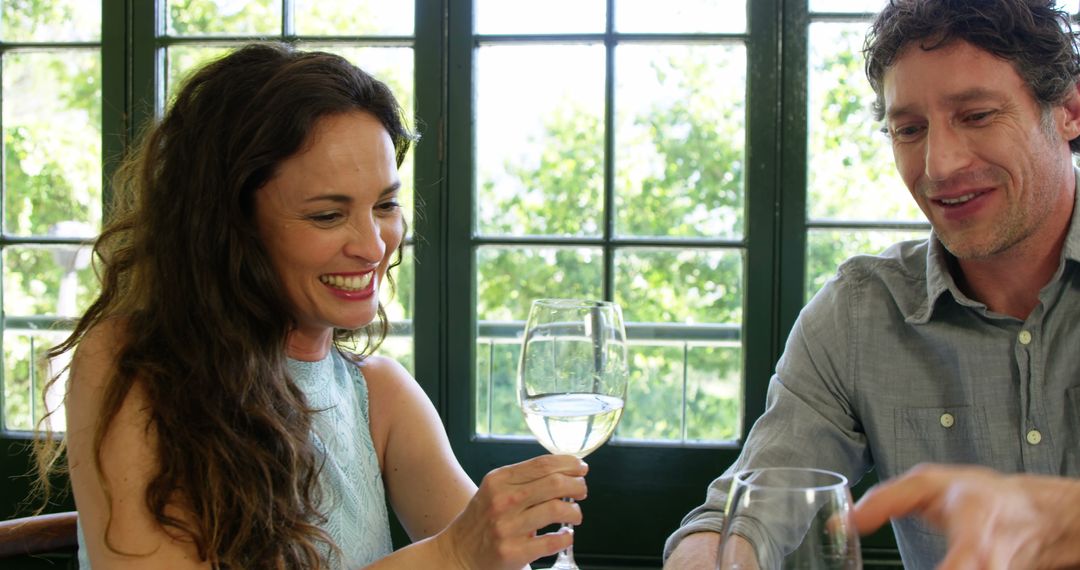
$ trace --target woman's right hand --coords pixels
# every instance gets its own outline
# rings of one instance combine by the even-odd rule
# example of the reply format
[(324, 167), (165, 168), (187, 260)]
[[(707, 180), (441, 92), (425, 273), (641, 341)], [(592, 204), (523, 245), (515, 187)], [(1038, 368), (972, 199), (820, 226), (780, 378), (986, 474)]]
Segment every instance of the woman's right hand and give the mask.
[(519, 569), (540, 557), (552, 555), (572, 545), (573, 533), (563, 531), (539, 534), (538, 530), (553, 524), (566, 523), (576, 525), (582, 522), (579, 504), (562, 500), (567, 497), (582, 501), (586, 496), (585, 476), (589, 467), (582, 461), (569, 455), (544, 455), (519, 463), (495, 469), (485, 476), (478, 490), (461, 514), (435, 539), (447, 559), (455, 561), (459, 567), (473, 569)]

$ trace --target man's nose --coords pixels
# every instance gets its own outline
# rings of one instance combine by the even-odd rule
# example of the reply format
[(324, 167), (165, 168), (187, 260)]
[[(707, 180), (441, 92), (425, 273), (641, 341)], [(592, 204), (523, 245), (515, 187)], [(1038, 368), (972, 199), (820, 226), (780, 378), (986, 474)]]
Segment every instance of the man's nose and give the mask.
[(925, 145), (925, 174), (930, 181), (939, 181), (946, 180), (955, 173), (969, 166), (971, 157), (966, 138), (949, 125), (936, 125), (928, 128)]

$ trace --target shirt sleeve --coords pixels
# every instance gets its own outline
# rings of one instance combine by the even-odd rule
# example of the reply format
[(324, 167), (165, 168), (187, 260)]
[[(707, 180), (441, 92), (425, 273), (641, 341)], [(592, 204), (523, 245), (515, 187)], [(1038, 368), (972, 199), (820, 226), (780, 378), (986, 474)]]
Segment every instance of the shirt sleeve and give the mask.
[(708, 486), (705, 502), (686, 515), (678, 529), (666, 540), (663, 559), (668, 558), (678, 543), (689, 534), (705, 531), (723, 533), (724, 508), (732, 478), (737, 472), (752, 468), (790, 466), (813, 467), (842, 473), (852, 485), (865, 474), (871, 464), (865, 435), (852, 406), (856, 386), (852, 378), (850, 308), (859, 302), (858, 287), (842, 275), (829, 282), (801, 313), (788, 339), (785, 351), (769, 384), (765, 412), (755, 423), (748, 436), (738, 460)]

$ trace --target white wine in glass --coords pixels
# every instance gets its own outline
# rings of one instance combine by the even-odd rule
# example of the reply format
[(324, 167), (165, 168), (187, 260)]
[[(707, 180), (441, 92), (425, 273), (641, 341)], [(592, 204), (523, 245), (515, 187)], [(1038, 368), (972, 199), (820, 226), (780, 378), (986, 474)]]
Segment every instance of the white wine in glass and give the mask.
[[(554, 454), (568, 454), (582, 459), (610, 438), (623, 412), (628, 376), (626, 333), (620, 307), (612, 302), (573, 299), (541, 299), (533, 302), (524, 332), (518, 375), (518, 398), (528, 426), (543, 447)], [(577, 570), (571, 546), (560, 553), (552, 570)]]

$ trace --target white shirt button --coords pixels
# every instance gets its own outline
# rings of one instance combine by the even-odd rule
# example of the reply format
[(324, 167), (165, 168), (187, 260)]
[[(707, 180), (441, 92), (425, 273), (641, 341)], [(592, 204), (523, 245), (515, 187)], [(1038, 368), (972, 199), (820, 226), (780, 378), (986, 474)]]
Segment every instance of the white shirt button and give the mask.
[(1033, 445), (1037, 445), (1041, 442), (1042, 436), (1040, 432), (1036, 429), (1032, 429), (1026, 434), (1026, 438), (1029, 444)]
[(951, 428), (955, 423), (955, 418), (952, 414), (948, 413), (943, 413), (940, 418), (940, 424), (945, 428)]
[(1032, 336), (1030, 332), (1026, 330), (1022, 330), (1019, 334), (1018, 339), (1020, 343), (1024, 345), (1028, 345), (1032, 340)]

